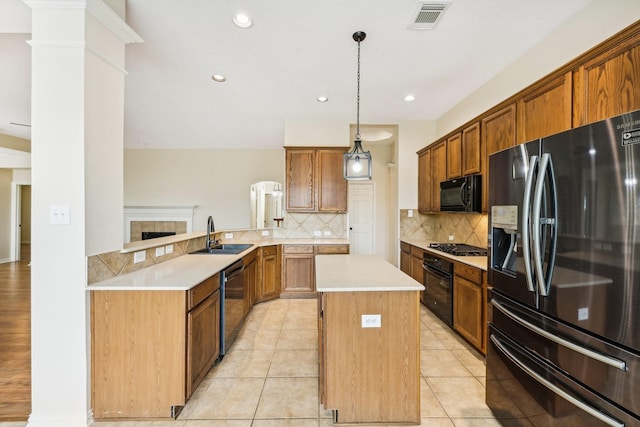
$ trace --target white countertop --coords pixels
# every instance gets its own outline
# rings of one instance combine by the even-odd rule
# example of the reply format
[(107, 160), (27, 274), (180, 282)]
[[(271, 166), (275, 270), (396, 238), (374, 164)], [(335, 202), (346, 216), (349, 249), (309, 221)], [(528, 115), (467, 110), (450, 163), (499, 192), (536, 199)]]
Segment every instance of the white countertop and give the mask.
[(430, 251), (443, 257), (451, 259), (474, 267), (485, 271), (487, 270), (488, 256), (454, 256), (450, 254), (429, 247), (429, 243), (437, 243), (435, 242), (422, 240), (412, 239), (402, 239), (401, 241), (412, 245), (421, 248), (421, 249)]
[(186, 254), (164, 262), (89, 285), (85, 288), (90, 291), (101, 290), (121, 291), (126, 290), (188, 290), (242, 258), (259, 247), (277, 244), (313, 244), (317, 245), (336, 244), (349, 244), (348, 239), (266, 239), (258, 242), (250, 241), (230, 241), (226, 243), (254, 243), (252, 247), (236, 255), (208, 254)]
[(361, 292), (372, 291), (417, 291), (424, 290), (424, 286), (388, 262), (384, 258), (373, 255), (316, 255), (316, 288), (318, 292), (348, 292), (357, 291)]

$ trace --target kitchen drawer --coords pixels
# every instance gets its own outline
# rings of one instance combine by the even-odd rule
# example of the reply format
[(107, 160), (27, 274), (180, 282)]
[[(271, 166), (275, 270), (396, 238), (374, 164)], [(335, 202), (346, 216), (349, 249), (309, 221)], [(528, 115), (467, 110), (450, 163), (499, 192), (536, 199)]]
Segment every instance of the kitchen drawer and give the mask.
[(246, 266), (250, 264), (252, 262), (256, 260), (258, 252), (257, 250), (253, 250), (248, 254), (243, 257), (243, 262), (244, 266)]
[(482, 282), (482, 270), (468, 265), (456, 262), (454, 265), (454, 274), (458, 276), (462, 277), (480, 286)]
[(411, 253), (411, 245), (405, 242), (402, 242), (401, 240), (400, 245), (401, 251), (406, 253), (409, 254)]
[(411, 246), (411, 254), (413, 257), (422, 258), (423, 258), (423, 249), (420, 248), (415, 246)]
[(199, 303), (203, 301), (216, 290), (220, 288), (220, 274), (218, 273), (210, 277), (188, 291), (188, 299), (187, 303), (188, 305), (187, 309), (188, 311), (196, 307)]
[(278, 249), (276, 245), (271, 245), (273, 246), (266, 246), (262, 247), (262, 255), (264, 256), (277, 255), (277, 249)]
[(312, 245), (304, 245), (290, 244), (286, 244), (284, 245), (283, 246), (283, 253), (288, 254), (314, 254), (314, 246)]
[(349, 252), (349, 245), (345, 245), (344, 244), (340, 245), (318, 245), (317, 248), (317, 254), (348, 254)]

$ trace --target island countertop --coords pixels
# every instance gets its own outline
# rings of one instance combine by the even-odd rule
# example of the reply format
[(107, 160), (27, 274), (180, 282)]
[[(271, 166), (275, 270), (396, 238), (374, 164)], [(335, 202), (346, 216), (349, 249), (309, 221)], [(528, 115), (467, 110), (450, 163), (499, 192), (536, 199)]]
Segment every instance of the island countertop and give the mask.
[(391, 264), (382, 257), (373, 255), (316, 255), (316, 291), (321, 292), (342, 292), (393, 291), (419, 291), (424, 290), (424, 286)]

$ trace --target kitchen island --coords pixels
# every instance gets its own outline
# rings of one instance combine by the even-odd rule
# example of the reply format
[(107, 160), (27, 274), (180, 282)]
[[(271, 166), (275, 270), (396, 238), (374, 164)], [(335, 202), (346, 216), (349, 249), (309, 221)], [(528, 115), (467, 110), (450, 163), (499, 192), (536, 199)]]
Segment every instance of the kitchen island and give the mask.
[(316, 283), (318, 294), (318, 313), (320, 369), (320, 399), (325, 408), (334, 410), (334, 424), (369, 423), (420, 424), (420, 320), (419, 316), (420, 292), (424, 289), (422, 285), (380, 257), (371, 255), (317, 255), (316, 260)]

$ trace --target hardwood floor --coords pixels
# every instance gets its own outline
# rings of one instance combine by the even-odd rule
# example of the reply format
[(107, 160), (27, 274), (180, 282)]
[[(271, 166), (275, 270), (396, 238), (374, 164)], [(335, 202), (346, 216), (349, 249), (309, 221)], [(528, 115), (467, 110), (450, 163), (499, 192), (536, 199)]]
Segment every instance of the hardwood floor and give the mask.
[(30, 260), (30, 245), (22, 245), (21, 252), (21, 261), (0, 264), (0, 421), (19, 420), (26, 420), (31, 412), (31, 363), (30, 340), (30, 295), (31, 285), (29, 264)]

